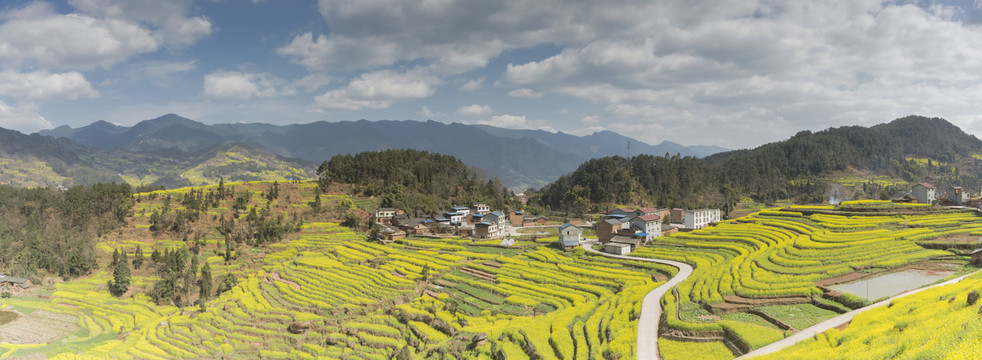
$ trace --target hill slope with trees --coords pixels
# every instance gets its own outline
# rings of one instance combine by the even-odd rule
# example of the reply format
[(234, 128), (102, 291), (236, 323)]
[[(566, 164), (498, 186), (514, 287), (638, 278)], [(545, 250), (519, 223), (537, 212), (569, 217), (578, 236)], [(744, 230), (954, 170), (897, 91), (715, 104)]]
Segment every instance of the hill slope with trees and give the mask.
[[(614, 156), (587, 161), (572, 173), (543, 188), (539, 194), (539, 201), (544, 205), (557, 209), (585, 211), (591, 204), (651, 203), (663, 207), (689, 207), (711, 206), (728, 208), (744, 195), (762, 203), (786, 198), (805, 203), (822, 202), (837, 185), (837, 179), (848, 177), (857, 181), (862, 188), (857, 197), (887, 198), (897, 191), (908, 190), (910, 183), (930, 181), (942, 188), (953, 184), (975, 190), (982, 187), (982, 179), (979, 175), (982, 141), (943, 119), (910, 116), (872, 127), (848, 126), (815, 132), (803, 131), (788, 140), (763, 145), (754, 149), (726, 152), (699, 159), (691, 157), (642, 155), (627, 159)], [(874, 179), (893, 179), (889, 181), (874, 181)]]

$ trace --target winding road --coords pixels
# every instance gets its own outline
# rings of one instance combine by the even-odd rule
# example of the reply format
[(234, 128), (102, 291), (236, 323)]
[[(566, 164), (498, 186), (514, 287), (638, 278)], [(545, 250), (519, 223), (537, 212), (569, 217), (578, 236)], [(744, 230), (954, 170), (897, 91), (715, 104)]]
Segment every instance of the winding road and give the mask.
[[(679, 272), (670, 280), (648, 293), (643, 300), (641, 314), (639, 318), (636, 353), (639, 360), (660, 359), (658, 348), (658, 328), (662, 311), (660, 300), (667, 292), (689, 277), (693, 271), (692, 266), (676, 261), (609, 254), (592, 249), (592, 245), (598, 244), (595, 240), (581, 243), (581, 247), (588, 251), (609, 257), (629, 260), (646, 261), (669, 265), (678, 268)], [(973, 272), (938, 284), (909, 291), (899, 294), (874, 304), (839, 315), (802, 330), (791, 336), (755, 350), (736, 358), (735, 360), (749, 359), (758, 356), (776, 352), (830, 329), (840, 326), (849, 322), (857, 315), (869, 310), (884, 306), (894, 300), (908, 296), (934, 287), (954, 284), (975, 273)]]
[(758, 356), (773, 353), (795, 344), (803, 340), (811, 338), (815, 335), (847, 323), (852, 320), (855, 316), (869, 310), (885, 306), (894, 300), (918, 293), (931, 288), (953, 284), (958, 282), (975, 273), (973, 272), (947, 281), (930, 286), (908, 291), (894, 296), (887, 299), (865, 307), (848, 312), (824, 321), (800, 331), (797, 333), (784, 339), (752, 351), (737, 358), (735, 360), (749, 359)]
[(669, 265), (678, 268), (679, 272), (665, 283), (649, 292), (643, 300), (641, 314), (639, 318), (636, 353), (639, 360), (660, 360), (658, 349), (658, 328), (662, 311), (660, 300), (667, 292), (689, 277), (693, 271), (693, 267), (687, 264), (675, 261), (610, 254), (597, 251), (591, 248), (595, 241), (580, 244), (585, 250), (614, 258), (652, 262)]

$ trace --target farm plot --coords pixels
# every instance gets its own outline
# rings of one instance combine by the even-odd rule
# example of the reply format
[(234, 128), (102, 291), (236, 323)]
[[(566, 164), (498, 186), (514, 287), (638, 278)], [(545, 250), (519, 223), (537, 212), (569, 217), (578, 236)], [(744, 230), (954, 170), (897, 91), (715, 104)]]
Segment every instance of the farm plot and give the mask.
[[(751, 326), (760, 326), (760, 317), (787, 334), (862, 304), (849, 297), (841, 297), (816, 283), (822, 280), (857, 272), (874, 272), (912, 265), (930, 259), (956, 258), (951, 252), (921, 248), (914, 241), (956, 234), (969, 234), (982, 231), (982, 218), (973, 213), (953, 212), (894, 215), (861, 214), (837, 215), (823, 208), (822, 212), (809, 215), (796, 211), (771, 209), (709, 228), (658, 239), (654, 245), (638, 249), (631, 255), (682, 261), (695, 265), (694, 275), (678, 286), (678, 296), (669, 293), (663, 300), (666, 327), (662, 335), (673, 341), (719, 341), (705, 344), (729, 343), (734, 356), (782, 337), (781, 332), (763, 331)], [(667, 359), (687, 358), (685, 354), (671, 349), (690, 349), (699, 345), (680, 346), (672, 342), (661, 354)], [(796, 311), (812, 314), (806, 321), (791, 315)], [(731, 317), (732, 313), (757, 314), (752, 317)], [(758, 338), (764, 333), (775, 333), (776, 337)], [(795, 208), (805, 212), (809, 208)]]
[[(54, 358), (138, 358), (142, 359), (219, 357), (240, 358), (334, 358), (389, 359), (404, 354), (420, 358), (446, 357), (490, 359), (502, 354), (516, 358), (571, 359), (602, 358), (616, 353), (623, 359), (633, 359), (641, 299), (675, 270), (667, 266), (593, 256), (580, 251), (560, 252), (544, 246), (521, 249), (489, 249), (462, 239), (408, 239), (389, 246), (363, 241), (364, 236), (332, 223), (306, 224), (297, 240), (271, 245), (259, 268), (239, 267), (240, 284), (203, 306), (183, 308), (156, 305), (144, 295), (114, 299), (103, 289), (110, 275), (103, 271), (86, 280), (58, 285), (51, 300), (27, 305), (69, 317), (80, 330), (54, 338), (28, 351)], [(220, 256), (207, 259), (218, 273), (232, 271), (220, 263)], [(146, 283), (147, 279), (137, 278), (133, 282)]]

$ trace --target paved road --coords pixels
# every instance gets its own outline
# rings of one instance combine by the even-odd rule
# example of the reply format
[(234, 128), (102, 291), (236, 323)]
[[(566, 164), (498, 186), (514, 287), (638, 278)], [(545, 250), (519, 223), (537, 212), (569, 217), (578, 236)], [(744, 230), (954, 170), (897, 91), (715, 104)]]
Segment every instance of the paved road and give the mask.
[(852, 320), (856, 315), (869, 310), (887, 305), (893, 300), (908, 296), (933, 287), (954, 284), (974, 273), (970, 273), (945, 282), (899, 294), (888, 299), (868, 306), (845, 313), (812, 326), (782, 340), (773, 343), (750, 352), (734, 360), (748, 359), (765, 354), (773, 353), (795, 344), (803, 340), (811, 338), (815, 335), (844, 324)]
[(645, 261), (669, 265), (679, 269), (678, 274), (665, 283), (648, 293), (643, 300), (641, 314), (639, 319), (636, 351), (638, 360), (656, 360), (660, 359), (657, 346), (658, 328), (662, 311), (660, 301), (664, 294), (692, 275), (693, 269), (690, 265), (675, 261), (617, 255), (600, 252), (592, 249), (591, 246), (596, 243), (592, 241), (581, 245), (584, 249), (610, 257), (623, 259)]

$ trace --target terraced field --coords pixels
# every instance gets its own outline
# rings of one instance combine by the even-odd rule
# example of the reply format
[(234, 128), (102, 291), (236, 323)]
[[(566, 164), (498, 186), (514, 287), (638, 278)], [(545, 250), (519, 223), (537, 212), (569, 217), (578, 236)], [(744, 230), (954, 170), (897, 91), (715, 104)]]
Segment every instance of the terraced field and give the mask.
[(797, 207), (763, 210), (753, 215), (706, 229), (659, 239), (654, 246), (641, 248), (632, 255), (681, 261), (696, 265), (694, 275), (678, 287), (677, 297), (669, 293), (663, 300), (666, 327), (662, 335), (662, 355), (667, 359), (690, 359), (690, 352), (703, 353), (705, 358), (730, 358), (780, 339), (800, 329), (866, 303), (854, 297), (831, 292), (819, 286), (828, 282), (915, 264), (919, 266), (938, 266), (937, 261), (951, 262), (957, 267), (966, 260), (946, 251), (923, 249), (915, 241), (962, 234), (982, 235), (982, 219), (974, 212), (950, 212), (927, 207), (894, 206), (881, 202), (861, 201), (846, 204), (834, 211), (831, 207)]
[[(0, 306), (47, 324), (43, 335), (13, 337), (15, 322), (0, 327), (0, 358), (32, 354), (56, 358), (211, 358), (389, 359), (394, 358), (635, 359), (637, 325), (643, 296), (676, 272), (676, 268), (647, 262), (613, 259), (577, 251), (554, 251), (555, 235), (549, 234), (505, 248), (493, 241), (412, 238), (385, 245), (364, 240), (365, 235), (327, 221), (309, 221), (286, 241), (254, 247), (243, 246), (234, 251), (234, 261), (226, 264), (222, 236), (214, 229), (215, 219), (232, 211), (224, 203), (203, 213), (207, 220), (192, 231), (203, 247), (197, 261), (208, 264), (215, 278), (234, 274), (239, 285), (201, 306), (178, 307), (157, 305), (142, 292), (159, 279), (146, 269), (136, 273), (130, 291), (120, 299), (109, 295), (106, 284), (112, 273), (104, 269), (85, 279), (48, 286), (38, 296), (0, 299)], [(675, 260), (695, 265), (695, 274), (663, 299), (664, 319), (659, 345), (665, 359), (705, 358), (727, 359), (782, 338), (813, 323), (864, 304), (854, 297), (832, 293), (821, 287), (828, 282), (916, 264), (965, 263), (965, 259), (946, 251), (921, 248), (915, 242), (949, 236), (982, 235), (982, 220), (973, 212), (952, 212), (930, 207), (895, 206), (879, 202), (852, 202), (837, 208), (818, 206), (763, 210), (753, 215), (701, 230), (661, 238), (653, 245), (636, 250), (634, 256)], [(133, 257), (137, 245), (145, 251), (187, 247), (188, 241), (163, 236), (149, 238), (148, 216), (162, 207), (167, 195), (177, 198), (189, 189), (176, 189), (152, 195), (142, 194), (129, 227), (109, 237), (97, 247), (108, 255), (116, 248)], [(309, 183), (282, 183), (280, 200), (266, 200), (262, 193), (269, 183), (233, 184), (237, 198), (247, 193), (250, 205), (285, 213), (307, 213), (315, 190)], [(356, 212), (375, 206), (377, 200), (325, 194), (321, 200), (350, 203)], [(168, 206), (182, 208), (177, 200)]]
[[(292, 240), (261, 248), (245, 249), (233, 265), (225, 265), (223, 257), (203, 251), (199, 261), (208, 263), (216, 277), (233, 273), (241, 280), (235, 288), (206, 303), (203, 310), (197, 307), (156, 306), (149, 297), (132, 291), (121, 299), (110, 296), (105, 287), (111, 273), (103, 270), (85, 280), (56, 284), (49, 299), (19, 298), (0, 300), (0, 305), (23, 313), (40, 311), (71, 319), (68, 335), (27, 344), (0, 344), (1, 357), (40, 353), (55, 359), (82, 358), (197, 358), (208, 357), (260, 358), (386, 359), (408, 356), (415, 358), (488, 358), (597, 359), (607, 357), (634, 358), (637, 318), (643, 296), (675, 271), (669, 266), (611, 259), (579, 252), (563, 252), (529, 241), (516, 248), (504, 248), (463, 239), (409, 239), (386, 245), (363, 240), (365, 236), (330, 222), (307, 223)], [(155, 278), (151, 276), (134, 276), (133, 289), (147, 288)], [(123, 241), (103, 245), (103, 250), (118, 248), (131, 252), (135, 245)], [(162, 246), (175, 246), (182, 242), (162, 239)], [(148, 212), (158, 205), (143, 205)], [(134, 226), (145, 220), (135, 219)]]
[[(845, 330), (832, 329), (778, 353), (763, 356), (758, 359), (852, 359), (857, 354), (864, 354), (863, 359), (977, 359), (982, 348), (982, 337), (977, 336), (982, 329), (982, 323), (978, 322), (980, 304), (977, 300), (982, 284), (982, 275), (975, 274), (956, 284), (937, 287), (893, 301), (886, 306), (871, 310), (855, 317)], [(971, 300), (973, 292), (976, 300)]]

